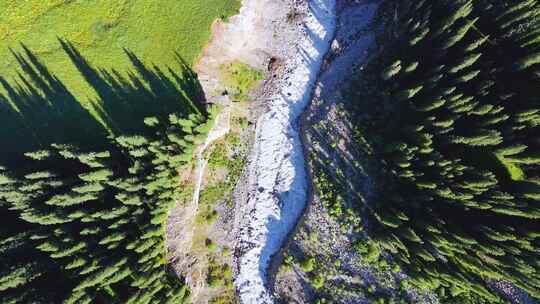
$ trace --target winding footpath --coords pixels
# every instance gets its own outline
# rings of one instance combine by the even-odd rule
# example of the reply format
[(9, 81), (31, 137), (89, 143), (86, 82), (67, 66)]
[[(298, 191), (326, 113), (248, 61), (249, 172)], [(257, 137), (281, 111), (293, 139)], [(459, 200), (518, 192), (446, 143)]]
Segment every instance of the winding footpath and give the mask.
[(200, 146), (198, 150), (196, 155), (197, 163), (197, 178), (194, 190), (193, 199), (192, 205), (195, 206), (195, 214), (198, 212), (200, 193), (201, 188), (205, 171), (208, 161), (204, 156), (204, 153), (206, 150), (213, 142), (229, 133), (230, 127), (231, 108), (228, 103), (221, 112), (216, 116), (214, 124), (211, 129), (208, 133), (204, 143)]
[(309, 11), (302, 22), (301, 38), (297, 43), (295, 53), (286, 59), (285, 66), (287, 71), (279, 81), (279, 88), (264, 103), (268, 109), (258, 120), (251, 164), (248, 170), (250, 188), (255, 189), (250, 195), (246, 207), (246, 224), (239, 228), (237, 248), (243, 253), (238, 257), (238, 272), (234, 281), (242, 303), (275, 303), (267, 285), (268, 269), (273, 255), (277, 253), (296, 224), (304, 209), (306, 203), (308, 182), (298, 124), (298, 119), (310, 100), (325, 55), (329, 50), (336, 26), (335, 0), (309, 0)]
[(167, 249), (172, 260), (175, 270), (179, 276), (185, 277), (186, 283), (190, 288), (192, 301), (197, 304), (199, 293), (205, 288), (205, 280), (200, 279), (205, 272), (204, 265), (199, 263), (198, 257), (192, 254), (193, 241), (195, 234), (196, 220), (199, 207), (199, 202), (200, 192), (208, 160), (205, 156), (205, 152), (212, 143), (226, 135), (230, 130), (230, 123), (231, 109), (229, 104), (225, 103), (222, 110), (214, 119), (211, 127), (204, 142), (199, 145), (196, 150), (196, 163), (194, 173), (189, 172), (190, 180), (193, 173), (194, 178), (194, 184), (193, 197), (191, 201), (185, 205), (177, 203), (175, 208), (170, 210), (166, 227), (166, 235)]

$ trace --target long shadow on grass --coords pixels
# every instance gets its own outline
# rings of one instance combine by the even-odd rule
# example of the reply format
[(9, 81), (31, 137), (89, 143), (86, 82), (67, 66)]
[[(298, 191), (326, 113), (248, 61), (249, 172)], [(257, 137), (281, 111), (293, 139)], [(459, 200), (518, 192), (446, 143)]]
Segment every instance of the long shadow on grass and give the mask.
[(61, 45), (79, 71), (88, 83), (96, 92), (99, 99), (93, 101), (99, 116), (113, 132), (121, 134), (142, 132), (144, 118), (150, 116), (160, 117), (172, 113), (185, 113), (204, 112), (202, 104), (197, 102), (202, 90), (195, 75), (183, 61), (179, 60), (180, 66), (180, 73), (167, 68), (170, 75), (166, 75), (158, 66), (148, 67), (134, 54), (128, 50), (124, 50), (130, 60), (135, 71), (128, 71), (126, 77), (114, 69), (109, 71), (93, 67), (70, 43), (60, 40)]
[(2, 141), (5, 145), (0, 154), (12, 156), (18, 152), (24, 152), (53, 142), (57, 143), (76, 142), (82, 144), (96, 143), (98, 139), (106, 136), (105, 130), (87, 111), (61, 81), (54, 76), (39, 60), (32, 52), (23, 45), (23, 53), (12, 52), (19, 64), (21, 71), (16, 79), (10, 82), (0, 76), (0, 82), (7, 95), (0, 94), (0, 119), (2, 126), (0, 133)]
[(53, 143), (78, 145), (81, 149), (95, 150), (107, 146), (109, 135), (144, 133), (144, 118), (151, 116), (163, 118), (172, 113), (182, 113), (186, 115), (197, 112), (205, 114), (203, 92), (196, 75), (177, 53), (176, 68), (166, 67), (148, 66), (129, 50), (124, 50), (132, 64), (132, 69), (122, 73), (114, 69), (108, 70), (91, 65), (72, 44), (63, 40), (59, 40), (61, 46), (85, 80), (95, 93), (95, 97), (82, 98), (73, 94), (29, 49), (22, 45), (22, 52), (11, 51), (19, 63), (20, 71), (17, 79), (8, 80), (0, 76), (0, 111), (0, 137), (3, 143), (0, 152), (0, 163), (8, 164), (21, 161), (21, 153), (46, 147)]

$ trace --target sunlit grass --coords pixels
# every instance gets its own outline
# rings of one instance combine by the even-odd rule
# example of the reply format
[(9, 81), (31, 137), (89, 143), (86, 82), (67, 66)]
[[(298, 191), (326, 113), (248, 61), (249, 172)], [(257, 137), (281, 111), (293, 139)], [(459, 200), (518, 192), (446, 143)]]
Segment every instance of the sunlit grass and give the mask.
[(260, 71), (246, 64), (237, 61), (221, 66), (221, 77), (224, 84), (231, 92), (235, 101), (245, 101), (247, 97), (247, 93), (256, 87), (264, 78), (264, 74)]
[(519, 165), (509, 161), (506, 159), (501, 155), (495, 155), (495, 156), (500, 163), (501, 163), (508, 173), (510, 177), (513, 181), (521, 181), (525, 180), (526, 177), (524, 172)]
[(71, 41), (91, 63), (102, 68), (113, 68), (119, 71), (125, 70), (130, 64), (122, 49), (126, 48), (135, 53), (143, 62), (160, 66), (175, 66), (175, 52), (179, 53), (189, 64), (194, 62), (209, 39), (212, 22), (219, 18), (226, 18), (236, 13), (240, 5), (240, 0), (116, 0), (112, 1), (78, 0), (0, 0), (0, 75), (9, 79), (17, 75), (18, 64), (7, 48), (19, 49), (19, 43), (23, 43), (30, 48), (67, 87), (79, 97), (93, 96), (94, 92), (88, 87), (58, 43), (58, 36)]

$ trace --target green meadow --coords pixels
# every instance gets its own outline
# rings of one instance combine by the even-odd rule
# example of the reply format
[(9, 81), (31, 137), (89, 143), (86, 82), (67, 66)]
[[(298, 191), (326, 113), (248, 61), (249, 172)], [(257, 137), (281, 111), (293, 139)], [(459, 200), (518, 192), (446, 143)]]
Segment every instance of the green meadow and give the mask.
[[(190, 292), (183, 278), (174, 274), (166, 248), (164, 229), (170, 208), (191, 189), (180, 186), (180, 168), (191, 167), (195, 149), (206, 137), (215, 116), (215, 109), (206, 105), (198, 78), (191, 68), (210, 38), (212, 23), (217, 19), (226, 19), (238, 11), (240, 3), (236, 0), (0, 0), (0, 113), (2, 148), (0, 152), (0, 218), (7, 224), (0, 231), (0, 303), (189, 303)], [(43, 203), (53, 197), (62, 198), (68, 193), (79, 193), (53, 206)], [(91, 181), (90, 187), (79, 187), (81, 176)], [(37, 179), (25, 185), (16, 183), (28, 177)], [(113, 184), (124, 189), (117, 191)]]
[(78, 98), (92, 97), (95, 93), (89, 87), (61, 47), (58, 38), (64, 39), (72, 43), (89, 62), (100, 68), (111, 69), (122, 72), (128, 69), (130, 62), (124, 52), (124, 48), (137, 55), (145, 64), (163, 67), (175, 65), (175, 51), (189, 63), (194, 63), (211, 36), (211, 24), (217, 19), (225, 19), (237, 13), (240, 6), (240, 0), (43, 0), (0, 0), (0, 75), (12, 81), (20, 69), (15, 58), (10, 52), (10, 48), (16, 51), (20, 51), (20, 43), (26, 45)]

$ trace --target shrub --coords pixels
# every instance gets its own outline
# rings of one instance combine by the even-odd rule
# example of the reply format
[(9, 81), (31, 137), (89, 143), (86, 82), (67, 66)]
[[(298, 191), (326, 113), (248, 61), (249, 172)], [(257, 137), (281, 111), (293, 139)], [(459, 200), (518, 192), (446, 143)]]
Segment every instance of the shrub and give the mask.
[(313, 286), (315, 289), (319, 289), (323, 287), (325, 282), (325, 277), (320, 273), (319, 273), (313, 278), (312, 282)]
[(308, 273), (313, 271), (315, 266), (315, 263), (316, 261), (314, 257), (309, 257), (305, 259), (300, 263), (300, 265), (301, 269), (305, 272)]
[(208, 249), (212, 252), (216, 251), (217, 249), (217, 244), (210, 239), (207, 238), (205, 241), (205, 244)]

